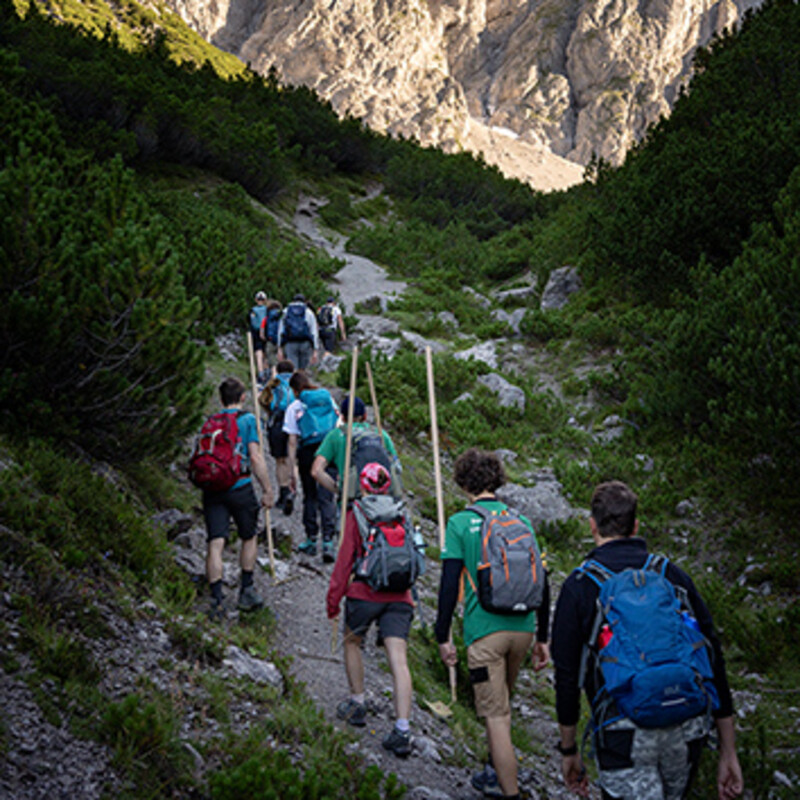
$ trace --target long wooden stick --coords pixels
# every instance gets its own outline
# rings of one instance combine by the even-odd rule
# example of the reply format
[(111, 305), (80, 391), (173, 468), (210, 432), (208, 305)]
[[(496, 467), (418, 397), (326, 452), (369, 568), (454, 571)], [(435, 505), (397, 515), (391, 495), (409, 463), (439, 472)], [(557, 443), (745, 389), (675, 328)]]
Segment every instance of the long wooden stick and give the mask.
[[(439, 441), (432, 356), (431, 348), (427, 346), (425, 351), (431, 424), (431, 434), (433, 450), (434, 470), (436, 501), (439, 532), (440, 551), (444, 551), (445, 541), (445, 527), (442, 482), (440, 466)], [(455, 666), (449, 666), (449, 680), (451, 696), (451, 703), (456, 701), (456, 673)]]
[[(258, 392), (253, 344), (252, 337), (248, 331), (247, 335), (252, 389), (260, 451), (264, 456), (264, 449), (263, 432), (261, 423), (260, 410), (258, 399)], [(269, 509), (265, 507), (265, 520), (268, 548), (268, 554), (273, 580), (276, 578), (276, 571), (270, 514)]]
[(339, 547), (342, 546), (345, 530), (351, 466), (350, 464), (352, 447), (352, 433), (354, 413), (358, 357), (358, 345), (353, 348), (352, 354), (350, 388), (348, 408), (344, 473), (341, 477), (341, 498)]
[(366, 361), (366, 370), (373, 409), (374, 413), (376, 426), (378, 431), (379, 437), (382, 442), (382, 428), (379, 408), (372, 372), (370, 361)]

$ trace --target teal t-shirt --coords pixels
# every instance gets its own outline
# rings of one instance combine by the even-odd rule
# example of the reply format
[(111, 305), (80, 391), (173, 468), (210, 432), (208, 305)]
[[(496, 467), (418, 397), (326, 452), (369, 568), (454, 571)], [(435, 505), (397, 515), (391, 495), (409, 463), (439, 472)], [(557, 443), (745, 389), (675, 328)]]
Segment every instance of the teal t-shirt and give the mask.
[[(257, 442), (259, 441), (255, 416), (249, 412), (245, 412), (238, 417), (237, 422), (239, 433), (239, 438), (236, 448), (241, 458), (242, 471), (246, 473), (233, 485), (232, 489), (237, 489), (245, 485), (251, 481), (250, 469), (251, 470), (248, 444), (252, 442)], [(239, 409), (223, 409), (223, 413), (231, 413), (235, 414), (239, 413)]]
[[(465, 644), (468, 646), (473, 642), (490, 634), (501, 631), (511, 631), (534, 632), (536, 623), (535, 612), (523, 615), (499, 615), (485, 610), (480, 604), (469, 579), (464, 575), (464, 622), (463, 627)], [(445, 534), (445, 546), (441, 554), (441, 559), (455, 559), (462, 560), (473, 581), (477, 586), (477, 567), (482, 558), (482, 544), (481, 540), (482, 518), (477, 514), (466, 509), (453, 515), (448, 521)], [(491, 511), (499, 512), (506, 509), (507, 505), (497, 500), (478, 500), (477, 503)], [(526, 517), (521, 518), (533, 531), (533, 527)]]

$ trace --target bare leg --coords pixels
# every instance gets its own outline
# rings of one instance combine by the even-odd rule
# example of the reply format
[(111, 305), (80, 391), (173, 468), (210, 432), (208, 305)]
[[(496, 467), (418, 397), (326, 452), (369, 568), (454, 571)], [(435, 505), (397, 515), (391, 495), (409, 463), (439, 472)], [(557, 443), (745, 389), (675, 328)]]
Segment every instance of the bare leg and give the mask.
[(361, 647), (362, 641), (362, 637), (356, 636), (346, 626), (343, 647), (344, 660), (346, 673), (351, 694), (354, 695), (362, 695), (364, 692), (364, 670)]
[(412, 695), (412, 682), (407, 660), (407, 641), (399, 637), (387, 637), (384, 642), (390, 669), (393, 679), (393, 696), (396, 717), (408, 719), (410, 715)]
[(225, 539), (220, 537), (209, 541), (206, 563), (208, 584), (212, 584), (222, 579), (223, 575), (223, 563), (222, 556), (225, 545)]
[(486, 719), (486, 726), (488, 742), (493, 764), (501, 787), (505, 795), (518, 795), (517, 764), (516, 758), (511, 738), (511, 719), (510, 714), (505, 716)]
[(246, 541), (242, 541), (240, 555), (240, 564), (242, 569), (249, 572), (254, 570), (257, 555), (258, 545), (257, 536), (254, 536)]

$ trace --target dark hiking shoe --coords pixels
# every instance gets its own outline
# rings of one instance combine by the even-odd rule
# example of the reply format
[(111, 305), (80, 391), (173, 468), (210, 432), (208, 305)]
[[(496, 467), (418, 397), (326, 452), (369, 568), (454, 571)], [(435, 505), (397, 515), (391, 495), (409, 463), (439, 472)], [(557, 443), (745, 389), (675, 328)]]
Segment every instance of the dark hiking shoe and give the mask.
[(394, 753), (398, 757), (404, 758), (411, 754), (411, 741), (410, 732), (401, 732), (396, 727), (382, 740), (382, 746), (387, 750)]
[(503, 791), (500, 786), (496, 771), (491, 765), (487, 764), (483, 771), (473, 774), (471, 780), (472, 787), (486, 796), (491, 797), (503, 797)]
[(264, 603), (263, 598), (259, 595), (254, 586), (250, 585), (240, 591), (238, 602), (238, 610), (245, 612), (257, 610), (263, 607)]
[(295, 493), (290, 491), (286, 495), (283, 502), (282, 507), (283, 512), (285, 516), (290, 516), (293, 512)]
[(336, 559), (333, 542), (327, 541), (323, 542), (322, 549), (322, 558), (323, 562), (328, 563), (333, 563)]
[(350, 698), (340, 703), (337, 708), (336, 714), (339, 719), (347, 721), (351, 725), (358, 727), (363, 727), (366, 723), (366, 714), (367, 712), (366, 705), (358, 703)]
[(311, 539), (307, 539), (297, 547), (298, 552), (311, 556), (315, 556), (317, 553), (316, 541)]
[(212, 598), (209, 608), (207, 612), (208, 619), (214, 622), (224, 620), (226, 613), (222, 599)]

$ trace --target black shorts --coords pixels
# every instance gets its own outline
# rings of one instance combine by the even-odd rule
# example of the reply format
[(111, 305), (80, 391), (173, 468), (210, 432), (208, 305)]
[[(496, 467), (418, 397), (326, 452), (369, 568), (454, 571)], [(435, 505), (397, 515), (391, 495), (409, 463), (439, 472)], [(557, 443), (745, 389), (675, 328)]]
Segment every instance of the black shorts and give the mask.
[(373, 621), (378, 621), (379, 640), (394, 637), (408, 639), (413, 617), (413, 608), (410, 604), (403, 602), (396, 602), (382, 603), (350, 598), (346, 598), (345, 609), (345, 624), (352, 633), (360, 637), (365, 635)]
[(222, 492), (203, 492), (203, 508), (207, 531), (208, 541), (218, 538), (228, 539), (231, 517), (235, 522), (239, 537), (245, 542), (257, 534), (257, 526), (259, 506), (253, 487), (252, 481), (236, 489), (232, 489)]
[(273, 458), (286, 458), (288, 455), (288, 445), (289, 435), (283, 431), (281, 425), (276, 425), (268, 427), (268, 440), (270, 453)]
[(325, 351), (332, 352), (336, 349), (336, 330), (333, 328), (319, 329), (319, 337)]
[(254, 350), (259, 351), (264, 351), (266, 343), (264, 339), (261, 338), (260, 332), (256, 332), (251, 329), (250, 333), (253, 341)]

